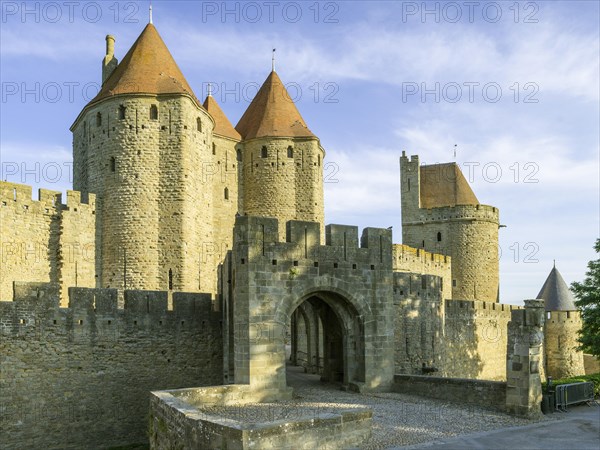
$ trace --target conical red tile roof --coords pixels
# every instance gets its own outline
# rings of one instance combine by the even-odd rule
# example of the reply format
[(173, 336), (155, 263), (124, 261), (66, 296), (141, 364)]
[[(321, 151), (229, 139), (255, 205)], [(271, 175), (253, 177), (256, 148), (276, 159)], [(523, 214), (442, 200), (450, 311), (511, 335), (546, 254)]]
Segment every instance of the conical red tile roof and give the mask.
[(213, 118), (215, 122), (215, 127), (213, 133), (233, 139), (240, 140), (241, 138), (240, 134), (235, 129), (214, 98), (209, 94), (204, 101), (203, 106)]
[(143, 93), (154, 94), (188, 94), (199, 104), (200, 104), (158, 32), (153, 24), (148, 24), (120, 63), (103, 85), (99, 93), (90, 103), (91, 104), (114, 95)]
[(278, 75), (273, 70), (263, 84), (253, 100), (238, 123), (236, 129), (245, 140), (259, 137), (316, 137), (308, 128)]

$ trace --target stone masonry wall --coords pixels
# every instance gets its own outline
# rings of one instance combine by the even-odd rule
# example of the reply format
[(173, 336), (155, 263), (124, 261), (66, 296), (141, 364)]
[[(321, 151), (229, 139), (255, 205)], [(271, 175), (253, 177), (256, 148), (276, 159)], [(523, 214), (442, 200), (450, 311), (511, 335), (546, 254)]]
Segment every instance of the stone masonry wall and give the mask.
[(0, 298), (11, 298), (13, 294), (13, 281), (50, 282), (59, 283), (61, 304), (66, 306), (68, 300), (67, 291), (68, 286), (95, 287), (95, 232), (96, 208), (94, 195), (89, 196), (85, 202), (81, 201), (79, 192), (67, 191), (67, 203), (62, 205), (60, 192), (39, 189), (38, 200), (32, 200), (32, 190), (30, 186), (5, 182), (0, 182)]
[[(203, 263), (201, 242), (213, 242), (213, 190), (211, 184), (203, 183), (203, 168), (212, 163), (212, 140), (213, 118), (189, 97), (182, 95), (146, 95), (140, 94), (114, 97), (90, 106), (83, 112), (73, 126), (74, 187), (84, 193), (97, 194), (98, 213), (96, 263), (101, 286), (123, 289), (167, 289), (216, 293), (216, 279), (213, 260)], [(156, 115), (151, 114), (156, 107)]]
[(434, 275), (425, 275), (394, 272), (394, 282), (395, 334), (395, 374), (421, 374), (423, 367), (431, 368), (435, 367), (438, 371), (443, 370), (444, 338), (444, 302), (441, 298), (441, 291), (442, 279)]
[(0, 447), (4, 449), (39, 448), (58, 449), (104, 448), (137, 443), (147, 443), (148, 415), (150, 390), (222, 384), (222, 360), (221, 315), (215, 311), (209, 294), (173, 293), (173, 311), (167, 310), (167, 292), (145, 291), (125, 291), (125, 309), (117, 309), (117, 290), (111, 289), (71, 288), (69, 308), (60, 308), (58, 301), (59, 285), (42, 283), (21, 284), (16, 282), (14, 301), (0, 303), (0, 351), (2, 367), (0, 374)]
[(442, 300), (452, 299), (451, 257), (446, 255), (431, 253), (422, 249), (400, 244), (393, 244), (392, 249), (393, 270), (396, 272), (406, 272), (420, 274), (435, 275), (442, 278)]
[(506, 404), (507, 412), (521, 416), (537, 418), (541, 417), (541, 409), (542, 391), (540, 370), (543, 365), (542, 361), (544, 333), (544, 300), (524, 300), (525, 308), (521, 310), (514, 310), (511, 314), (511, 320), (508, 326), (508, 340), (506, 364), (507, 381), (506, 396)]
[(235, 383), (249, 383), (265, 395), (280, 396), (286, 392), (284, 339), (286, 335), (285, 329), (293, 312), (303, 301), (312, 298), (325, 303), (334, 310), (345, 332), (343, 357), (344, 383), (358, 390), (385, 389), (391, 385), (394, 370), (391, 250), (391, 231), (369, 228), (364, 230), (359, 244), (357, 227), (334, 225), (326, 226), (326, 244), (320, 244), (320, 224), (313, 222), (289, 221), (286, 227), (286, 242), (279, 240), (281, 234), (277, 219), (247, 216), (237, 217), (232, 255), (232, 298), (225, 301), (235, 306), (233, 323)]
[(412, 156), (410, 160), (404, 154), (401, 158), (402, 236), (403, 244), (438, 254), (448, 255), (452, 257), (452, 299), (498, 301), (499, 272), (498, 243), (499, 212), (496, 207), (485, 205), (458, 205), (451, 207), (421, 208), (419, 195), (420, 181), (418, 156)]
[(431, 376), (405, 375), (395, 375), (394, 380), (393, 391), (403, 393), (428, 397), (461, 404), (474, 405), (485, 408), (504, 412), (506, 408), (506, 382), (455, 378), (446, 378)]
[(511, 318), (511, 311), (521, 309), (519, 306), (501, 304), (490, 302), (454, 300), (447, 300), (445, 307), (446, 314), (444, 340), (445, 351), (443, 369), (444, 376), (463, 378), (470, 378), (490, 380), (506, 380), (506, 369), (507, 325)]
[(442, 300), (442, 280), (439, 276), (394, 272), (395, 341), (395, 369), (397, 374), (422, 374), (422, 367), (438, 369), (433, 374), (438, 376), (490, 380), (506, 380), (506, 362), (507, 326), (511, 316), (511, 311), (520, 307), (489, 302), (458, 300)]
[[(323, 163), (324, 153), (317, 138), (264, 138), (244, 141), (241, 152), (243, 167), (243, 214), (278, 218), (283, 224), (289, 220), (300, 220), (320, 223), (322, 228), (324, 222)], [(284, 226), (280, 231), (280, 239), (286, 239)], [(321, 239), (325, 236), (321, 228)], [(263, 147), (266, 147), (266, 157), (263, 151)]]
[(581, 344), (577, 341), (578, 333), (582, 326), (580, 311), (553, 311), (547, 313), (544, 329), (544, 341), (545, 359), (547, 374), (555, 379), (570, 377), (585, 374), (583, 351), (576, 349)]
[[(236, 145), (237, 141), (219, 136), (214, 134), (212, 144), (212, 150), (210, 164), (206, 164), (203, 168), (203, 183), (212, 186), (213, 221), (210, 235), (203, 235), (201, 240), (203, 265), (204, 272), (201, 277), (217, 281), (217, 267), (223, 263), (226, 254), (233, 246), (233, 229), (236, 215), (239, 210), (239, 187), (238, 180), (241, 169), (236, 155)], [(219, 288), (215, 285), (209, 292), (219, 292)]]

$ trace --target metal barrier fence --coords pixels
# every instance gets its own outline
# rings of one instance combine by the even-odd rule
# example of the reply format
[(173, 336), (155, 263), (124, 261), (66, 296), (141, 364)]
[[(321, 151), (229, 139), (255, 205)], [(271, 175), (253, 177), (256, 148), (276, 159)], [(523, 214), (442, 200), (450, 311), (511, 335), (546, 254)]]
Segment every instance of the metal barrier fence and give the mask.
[(555, 406), (556, 410), (566, 411), (568, 405), (585, 402), (594, 402), (594, 382), (580, 382), (576, 383), (566, 384), (555, 386)]

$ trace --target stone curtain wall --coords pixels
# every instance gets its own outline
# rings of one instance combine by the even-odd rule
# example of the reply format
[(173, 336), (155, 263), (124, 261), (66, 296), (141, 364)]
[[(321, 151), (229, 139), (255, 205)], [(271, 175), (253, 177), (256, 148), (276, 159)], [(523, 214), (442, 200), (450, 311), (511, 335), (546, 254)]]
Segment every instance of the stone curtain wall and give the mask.
[(396, 392), (433, 398), (465, 405), (474, 405), (485, 408), (504, 412), (506, 408), (506, 382), (442, 377), (410, 375), (395, 375), (394, 380), (393, 391)]
[(13, 281), (48, 282), (59, 283), (61, 304), (66, 306), (68, 299), (67, 286), (95, 287), (95, 227), (96, 211), (95, 198), (93, 193), (83, 202), (78, 191), (67, 191), (67, 204), (61, 204), (61, 192), (39, 189), (38, 200), (32, 200), (32, 187), (26, 185), (0, 182), (0, 299), (12, 299)]
[(147, 443), (148, 415), (150, 391), (155, 390), (222, 384), (222, 363), (221, 313), (213, 312), (212, 300), (208, 294), (173, 293), (173, 311), (167, 311), (167, 292), (125, 291), (125, 309), (117, 309), (117, 291), (112, 289), (70, 288), (70, 308), (59, 308), (58, 300), (59, 286), (55, 283), (16, 283), (13, 302), (0, 302), (0, 353), (2, 357), (2, 370), (0, 374), (0, 449), (21, 449), (25, 443), (30, 448), (100, 448), (137, 443)]
[(406, 272), (418, 274), (436, 275), (442, 278), (442, 300), (452, 299), (451, 257), (444, 255), (427, 252), (424, 249), (414, 248), (407, 245), (397, 244), (392, 244), (393, 270), (396, 272)]
[(444, 341), (443, 337), (444, 333), (444, 303), (441, 297), (442, 287), (442, 278), (432, 275), (422, 275), (396, 272), (393, 274), (394, 282), (395, 335), (395, 373), (410, 374), (421, 374), (423, 365), (429, 368), (435, 367), (439, 371), (443, 370)]
[(445, 331), (444, 340), (445, 344), (444, 375), (452, 377), (484, 379), (489, 380), (506, 380), (506, 349), (508, 337), (507, 326), (511, 316), (511, 311), (521, 309), (517, 306), (490, 302), (454, 300), (447, 300), (446, 304)]
[(522, 309), (518, 306), (468, 300), (442, 300), (442, 278), (434, 275), (394, 272), (395, 341), (395, 370), (397, 374), (422, 374), (422, 366), (438, 369), (434, 374), (439, 376), (488, 380), (506, 380), (506, 351), (508, 339), (507, 326), (513, 310)]

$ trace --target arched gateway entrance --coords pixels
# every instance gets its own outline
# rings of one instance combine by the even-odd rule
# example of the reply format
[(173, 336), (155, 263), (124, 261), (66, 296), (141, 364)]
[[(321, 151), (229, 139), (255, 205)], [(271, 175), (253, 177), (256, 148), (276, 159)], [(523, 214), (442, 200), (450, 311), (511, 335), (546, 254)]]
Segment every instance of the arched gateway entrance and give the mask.
[(290, 355), (288, 359), (290, 364), (303, 367), (305, 372), (320, 375), (322, 381), (341, 383), (345, 386), (365, 382), (364, 326), (358, 312), (347, 299), (336, 293), (323, 291), (312, 294), (302, 301), (290, 316)]
[(287, 238), (285, 242), (279, 241), (279, 226), (276, 219), (260, 217), (241, 216), (236, 219), (233, 248), (222, 271), (224, 305), (230, 323), (226, 336), (227, 367), (232, 368), (234, 384), (249, 384), (256, 399), (281, 398), (292, 393), (287, 384), (286, 363), (290, 362), (290, 353), (286, 354), (286, 345), (291, 332), (292, 362), (306, 365), (308, 371), (320, 374), (324, 380), (342, 383), (352, 390), (377, 390), (389, 388), (393, 380), (393, 311), (391, 234), (389, 230), (366, 228), (359, 241), (357, 227), (328, 224), (325, 230), (325, 245), (321, 244), (321, 232), (319, 223), (291, 221), (286, 224)]

